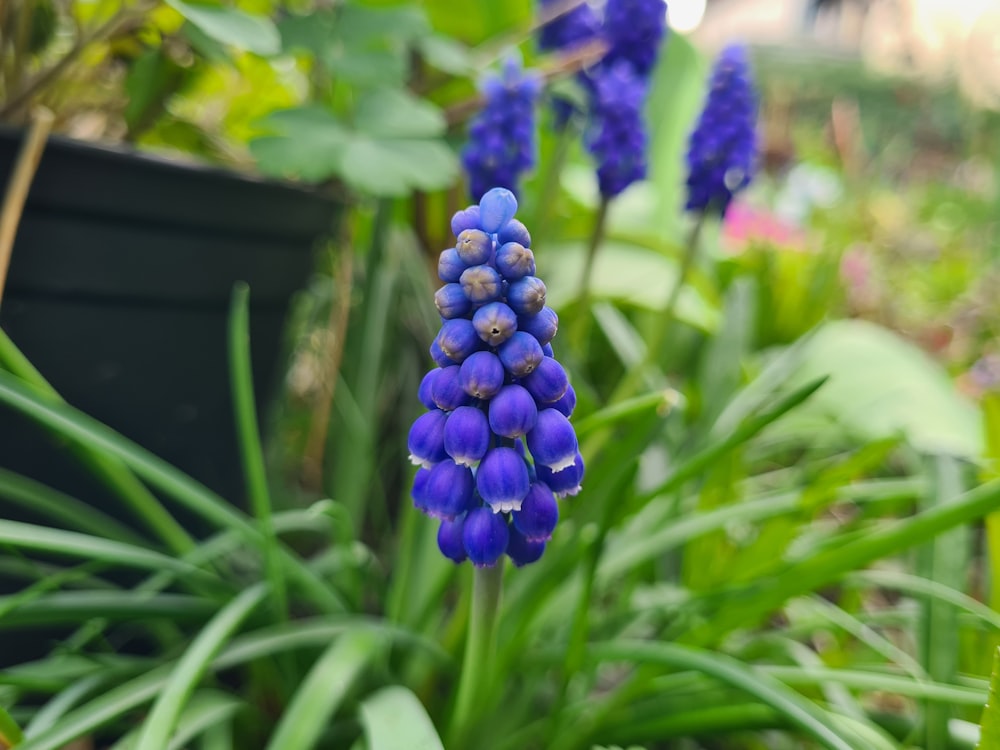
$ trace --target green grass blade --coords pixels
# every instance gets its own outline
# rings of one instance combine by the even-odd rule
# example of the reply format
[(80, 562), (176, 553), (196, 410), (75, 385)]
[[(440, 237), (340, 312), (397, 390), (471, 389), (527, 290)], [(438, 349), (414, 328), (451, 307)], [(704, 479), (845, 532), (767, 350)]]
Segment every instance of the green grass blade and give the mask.
[(657, 665), (675, 669), (695, 669), (726, 684), (740, 689), (776, 711), (792, 725), (803, 731), (829, 750), (863, 750), (843, 735), (828, 714), (803, 696), (791, 690), (777, 680), (734, 659), (723, 655), (670, 643), (659, 643), (624, 640), (594, 644), (589, 651), (590, 656), (599, 661), (625, 661), (643, 665)]
[(206, 626), (193, 641), (172, 672), (167, 683), (159, 694), (142, 728), (136, 750), (161, 750), (166, 747), (182, 710), (213, 659), (233, 632), (263, 599), (268, 592), (264, 585), (258, 584), (244, 591), (223, 608)]
[(234, 414), (246, 485), (250, 503), (264, 536), (262, 544), (267, 580), (272, 593), (274, 607), (281, 617), (287, 616), (287, 595), (278, 557), (278, 546), (272, 522), (272, 510), (255, 402), (250, 351), (249, 308), (249, 287), (241, 282), (234, 287), (229, 318), (229, 365)]
[(976, 750), (1000, 750), (1000, 648), (994, 654), (993, 666), (987, 700), (982, 713), (980, 741), (976, 746)]
[(57, 694), (36, 712), (25, 728), (25, 735), (31, 737), (39, 734), (50, 727), (86, 695), (97, 688), (106, 677), (102, 674), (94, 674), (78, 680)]
[[(76, 456), (94, 475), (129, 504), (138, 519), (161, 538), (173, 552), (183, 552), (193, 547), (193, 539), (163, 507), (159, 500), (119, 461), (97, 450), (85, 439), (73, 438), (70, 449)], [(28, 387), (41, 402), (56, 405), (64, 405), (65, 401), (24, 356), (4, 331), (0, 330), (0, 364)]]
[[(22, 604), (12, 611), (5, 613), (0, 622), (0, 632), (9, 629), (52, 624), (77, 624), (91, 618), (100, 617), (115, 621), (163, 619), (174, 619), (180, 621), (196, 621), (205, 617), (217, 609), (217, 603), (212, 600), (178, 594), (137, 593), (130, 591), (88, 591), (55, 592)], [(4, 606), (9, 597), (0, 597), (0, 606)]]
[(768, 674), (789, 685), (811, 686), (831, 682), (858, 690), (883, 691), (936, 703), (975, 706), (981, 705), (986, 695), (985, 686), (978, 688), (924, 681), (918, 682), (908, 677), (881, 672), (813, 667), (766, 666), (757, 666), (760, 671)]
[(329, 720), (367, 664), (380, 651), (380, 642), (377, 636), (369, 631), (355, 630), (340, 636), (318, 659), (296, 692), (278, 724), (267, 746), (267, 750), (308, 750), (315, 746)]
[[(185, 750), (193, 738), (201, 735), (217, 723), (227, 723), (236, 712), (245, 706), (243, 702), (219, 691), (204, 689), (193, 694), (190, 703), (179, 717), (177, 731), (165, 750)], [(138, 728), (114, 744), (109, 750), (135, 750), (138, 739)]]
[(364, 701), (361, 706), (361, 722), (364, 729), (368, 750), (445, 750), (431, 719), (418, 698), (408, 689), (398, 686), (390, 686), (379, 691)]
[(0, 746), (12, 748), (20, 745), (24, 736), (21, 729), (4, 708), (0, 705)]

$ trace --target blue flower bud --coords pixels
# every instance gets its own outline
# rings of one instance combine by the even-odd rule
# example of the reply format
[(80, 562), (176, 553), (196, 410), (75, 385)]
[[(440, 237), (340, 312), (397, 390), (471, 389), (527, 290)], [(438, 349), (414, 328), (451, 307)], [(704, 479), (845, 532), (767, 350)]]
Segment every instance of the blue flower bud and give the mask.
[(480, 226), (484, 231), (492, 234), (500, 231), (514, 216), (517, 210), (517, 199), (510, 190), (500, 187), (494, 187), (485, 193), (480, 200)]
[(523, 386), (539, 404), (550, 404), (556, 401), (564, 395), (569, 386), (567, 374), (561, 364), (553, 358), (543, 357), (538, 366), (520, 381)]
[(554, 351), (550, 343), (547, 343), (542, 346), (543, 355), (547, 357), (554, 357)]
[(426, 491), (426, 487), (428, 479), (430, 475), (430, 469), (426, 468), (419, 468), (414, 477), (413, 487), (411, 493), (414, 502), (414, 506), (421, 511), (425, 511)]
[(452, 520), (442, 520), (437, 535), (438, 547), (444, 556), (456, 563), (462, 563), (467, 557), (463, 539), (465, 516), (460, 516)]
[(555, 409), (568, 418), (571, 417), (576, 406), (577, 400), (575, 391), (571, 385), (567, 387), (565, 394), (556, 401), (550, 404), (549, 407)]
[(448, 417), (443, 411), (435, 410), (426, 413), (417, 418), (409, 431), (408, 440), (409, 460), (415, 465), (421, 465), (426, 468), (448, 457), (444, 445), (444, 428)]
[(572, 426), (564, 415), (552, 408), (540, 410), (536, 426), (526, 436), (527, 446), (536, 463), (549, 468), (557, 473), (573, 465), (578, 449), (577, 438)]
[(461, 317), (470, 312), (472, 305), (465, 294), (461, 285), (457, 283), (448, 283), (436, 291), (434, 299), (435, 305), (442, 318), (448, 319)]
[[(518, 243), (528, 249), (531, 244), (531, 236), (524, 224), (516, 219), (512, 219), (499, 230), (497, 238), (500, 245), (511, 242)], [(532, 269), (531, 273), (535, 273)]]
[(475, 482), (471, 468), (458, 465), (448, 457), (432, 467), (422, 493), (423, 506), (421, 510), (431, 517), (450, 520), (475, 506)]
[(432, 391), (433, 383), (440, 371), (438, 368), (430, 370), (422, 379), (418, 390), (418, 397), (421, 403), (428, 409), (433, 409), (437, 407), (432, 397)]
[(532, 484), (518, 511), (512, 512), (512, 522), (528, 541), (548, 541), (551, 537), (559, 518), (558, 504), (552, 490), (543, 482), (538, 481)]
[(544, 346), (552, 341), (558, 330), (558, 315), (551, 307), (545, 306), (536, 315), (519, 316), (517, 320), (517, 329), (530, 333)]
[(468, 356), (482, 347), (482, 343), (471, 321), (459, 318), (444, 321), (436, 340), (443, 354), (454, 362), (459, 364), (465, 360)]
[(501, 302), (491, 302), (477, 310), (472, 318), (473, 324), (482, 340), (494, 347), (498, 346), (511, 337), (517, 330), (517, 317), (508, 305)]
[(485, 414), (481, 409), (471, 406), (462, 406), (457, 408), (449, 415), (444, 428), (444, 446), (447, 453), (457, 464), (471, 466), (483, 458), (489, 447), (491, 436), (489, 425)]
[(466, 208), (458, 211), (454, 214), (451, 220), (451, 228), (453, 235), (457, 237), (464, 231), (468, 229), (478, 229), (480, 222), (480, 210), (478, 205), (471, 205)]
[(541, 346), (535, 338), (529, 334), (518, 331), (499, 347), (498, 354), (504, 368), (515, 377), (523, 377), (535, 369), (543, 358)]
[(507, 304), (520, 316), (528, 316), (538, 314), (545, 306), (546, 296), (546, 288), (544, 283), (538, 278), (534, 276), (526, 276), (521, 279), (510, 284), (507, 293)]
[(476, 488), (484, 501), (496, 512), (506, 512), (520, 509), (522, 501), (528, 492), (530, 484), (526, 463), (513, 448), (500, 447), (489, 450), (482, 460), (476, 473)]
[(466, 229), (458, 235), (456, 248), (461, 259), (468, 266), (487, 264), (493, 253), (493, 239), (486, 233), (479, 229)]
[(437, 337), (436, 337), (429, 348), (430, 355), (435, 363), (441, 368), (456, 364), (459, 364), (448, 357), (442, 350), (439, 345)]
[(463, 543), (469, 559), (477, 567), (493, 567), (506, 550), (509, 537), (509, 532), (506, 520), (503, 515), (493, 513), (489, 508), (479, 507), (470, 511), (465, 520), (463, 531)]
[(536, 269), (534, 256), (531, 250), (521, 243), (515, 242), (507, 242), (500, 247), (496, 254), (495, 262), (498, 272), (508, 281), (513, 282), (534, 274)]
[(441, 280), (448, 283), (458, 282), (462, 274), (468, 266), (462, 260), (458, 253), (457, 248), (450, 248), (445, 250), (440, 254), (438, 264), (438, 275)]
[(509, 438), (514, 438), (526, 435), (536, 424), (538, 411), (535, 401), (527, 390), (520, 385), (512, 384), (503, 387), (496, 396), (492, 398), (489, 404), (489, 428), (498, 435)]
[(536, 471), (538, 480), (548, 485), (556, 497), (575, 496), (580, 491), (584, 473), (584, 465), (582, 455), (578, 452), (572, 465), (560, 471), (556, 472), (542, 465), (536, 465)]
[(516, 567), (520, 567), (537, 561), (545, 551), (546, 541), (529, 541), (513, 526), (509, 531), (509, 536), (506, 553)]
[(502, 290), (501, 277), (497, 270), (487, 265), (478, 265), (466, 269), (459, 278), (463, 290), (470, 301), (476, 304), (482, 304), (493, 301), (500, 297)]
[(499, 358), (490, 352), (482, 351), (473, 354), (463, 363), (460, 372), (459, 379), (463, 389), (469, 395), (479, 399), (488, 399), (498, 393), (503, 385), (505, 377), (504, 367)]
[(431, 397), (436, 408), (446, 411), (451, 411), (470, 402), (470, 397), (462, 388), (460, 376), (460, 366), (452, 365), (440, 369), (431, 389)]

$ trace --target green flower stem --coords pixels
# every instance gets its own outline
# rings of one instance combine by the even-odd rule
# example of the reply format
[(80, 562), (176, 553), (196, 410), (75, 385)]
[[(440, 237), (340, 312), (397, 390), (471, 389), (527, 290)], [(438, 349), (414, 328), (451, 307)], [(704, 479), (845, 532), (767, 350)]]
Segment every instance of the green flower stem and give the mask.
[(595, 218), (594, 226), (588, 247), (577, 295), (578, 314), (569, 339), (572, 348), (582, 360), (586, 358), (586, 345), (590, 330), (591, 316), (589, 312), (590, 302), (590, 290), (593, 268), (599, 248), (603, 241), (605, 235), (609, 202), (607, 198), (602, 196)]
[(612, 403), (624, 400), (636, 395), (649, 368), (659, 361), (663, 348), (669, 339), (669, 334), (673, 329), (679, 299), (697, 259), (701, 234), (706, 218), (706, 212), (701, 212), (697, 216), (688, 236), (676, 281), (672, 288), (660, 318), (661, 322), (655, 329), (648, 342), (645, 355), (641, 362), (628, 372), (613, 394)]
[(474, 706), (483, 706), (483, 696), (491, 684), (493, 657), (495, 651), (496, 631), (502, 590), (503, 560), (490, 568), (478, 568), (474, 570), (472, 603), (462, 671), (451, 726), (449, 747), (459, 748), (468, 746), (463, 740), (469, 731)]

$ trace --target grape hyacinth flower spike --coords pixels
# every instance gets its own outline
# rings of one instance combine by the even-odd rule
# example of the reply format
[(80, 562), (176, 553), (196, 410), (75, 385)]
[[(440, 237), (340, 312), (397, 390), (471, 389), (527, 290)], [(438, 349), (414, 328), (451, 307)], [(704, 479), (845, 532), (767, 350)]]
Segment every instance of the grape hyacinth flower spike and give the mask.
[(687, 180), (688, 196), (686, 206), (688, 210), (706, 213), (715, 212), (724, 215), (735, 193), (747, 186), (752, 179), (757, 150), (755, 126), (756, 116), (756, 101), (746, 49), (743, 45), (730, 45), (723, 50), (714, 66), (706, 103), (696, 127), (691, 136), (687, 159), (689, 172)]
[(604, 12), (603, 34), (609, 46), (603, 62), (610, 67), (622, 61), (626, 62), (637, 76), (643, 79), (648, 78), (655, 66), (666, 29), (667, 6), (663, 0), (608, 0)]
[[(558, 315), (545, 304), (545, 285), (535, 274), (530, 234), (514, 217), (518, 205), (512, 191), (494, 187), (484, 194), (479, 204), (458, 212), (452, 222), (457, 247), (443, 252), (439, 269), (449, 303), (439, 305), (443, 325), (430, 350), (438, 365), (422, 380), (419, 397), (428, 410), (415, 421), (408, 440), (412, 461), (420, 466), (412, 491), (416, 508), (441, 521), (438, 541), (442, 554), (457, 563), (467, 559), (480, 568), (494, 567), (506, 553), (517, 567), (539, 560), (558, 519), (557, 499), (578, 493), (584, 475), (576, 435), (569, 420), (575, 400), (565, 370), (552, 355), (551, 342), (558, 328)], [(468, 283), (448, 280), (476, 278)]]

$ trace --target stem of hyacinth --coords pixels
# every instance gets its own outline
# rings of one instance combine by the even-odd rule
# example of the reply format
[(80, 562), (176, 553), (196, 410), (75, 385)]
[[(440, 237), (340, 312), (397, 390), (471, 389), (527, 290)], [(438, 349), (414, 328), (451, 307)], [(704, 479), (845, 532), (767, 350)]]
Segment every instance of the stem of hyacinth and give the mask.
[(577, 298), (578, 309), (579, 313), (576, 317), (575, 324), (569, 335), (569, 342), (571, 347), (581, 358), (585, 358), (585, 349), (590, 329), (591, 318), (589, 311), (591, 301), (590, 296), (590, 288), (596, 256), (605, 236), (607, 215), (610, 201), (608, 197), (602, 196), (597, 211), (579, 283)]
[(450, 726), (448, 747), (456, 748), (470, 746), (465, 740), (470, 730), (474, 706), (484, 706), (484, 695), (492, 683), (493, 656), (495, 651), (496, 631), (502, 591), (503, 559), (492, 567), (474, 569), (472, 602), (462, 670), (455, 706)]

